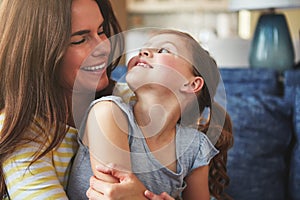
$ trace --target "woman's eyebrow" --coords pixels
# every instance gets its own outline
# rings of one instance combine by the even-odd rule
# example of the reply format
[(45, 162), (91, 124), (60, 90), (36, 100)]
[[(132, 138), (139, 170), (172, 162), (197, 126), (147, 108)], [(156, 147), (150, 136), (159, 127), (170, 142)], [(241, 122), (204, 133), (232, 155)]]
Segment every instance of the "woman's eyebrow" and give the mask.
[[(92, 32), (89, 30), (82, 30), (78, 31), (74, 33), (73, 32), (71, 36), (79, 35), (83, 35)], [(103, 27), (104, 22), (100, 24), (98, 28), (98, 29), (102, 27)]]
[(82, 30), (78, 31), (74, 33), (73, 32), (71, 36), (79, 35), (83, 35), (91, 32), (89, 31), (91, 30)]

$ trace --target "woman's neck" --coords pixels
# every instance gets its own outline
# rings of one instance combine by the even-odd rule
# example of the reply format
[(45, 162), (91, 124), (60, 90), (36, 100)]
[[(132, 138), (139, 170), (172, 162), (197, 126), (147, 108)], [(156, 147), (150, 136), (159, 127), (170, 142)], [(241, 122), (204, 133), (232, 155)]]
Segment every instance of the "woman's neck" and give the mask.
[(70, 109), (68, 124), (69, 125), (76, 128), (79, 128), (83, 118), (88, 108), (91, 103), (95, 98), (95, 94), (93, 93), (74, 93), (71, 95), (69, 95), (68, 100), (69, 109)]

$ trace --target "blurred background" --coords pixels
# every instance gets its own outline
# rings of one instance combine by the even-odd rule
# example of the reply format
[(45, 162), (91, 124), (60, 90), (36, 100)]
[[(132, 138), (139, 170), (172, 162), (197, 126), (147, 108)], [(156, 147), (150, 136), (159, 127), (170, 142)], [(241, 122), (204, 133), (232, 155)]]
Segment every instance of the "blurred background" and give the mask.
[[(212, 55), (216, 60), (219, 66), (224, 68), (233, 67), (240, 67), (242, 68), (249, 67), (249, 63), (248, 59), (251, 42), (259, 16), (267, 10), (263, 9), (254, 10), (252, 9), (232, 9), (232, 0), (111, 0), (117, 16), (122, 26), (123, 30), (129, 30), (146, 27), (173, 28), (188, 32), (196, 38), (205, 48), (209, 50)], [(300, 44), (299, 40), (300, 34), (300, 8), (280, 8), (275, 11), (285, 15), (293, 42), (295, 53), (295, 63), (298, 63), (300, 59)], [(129, 49), (138, 41), (142, 41), (143, 34), (135, 33), (126, 35), (126, 39), (127, 49)], [(273, 1), (264, 0), (270, 3), (270, 8)], [(279, 2), (292, 1), (294, 0), (283, 0)]]

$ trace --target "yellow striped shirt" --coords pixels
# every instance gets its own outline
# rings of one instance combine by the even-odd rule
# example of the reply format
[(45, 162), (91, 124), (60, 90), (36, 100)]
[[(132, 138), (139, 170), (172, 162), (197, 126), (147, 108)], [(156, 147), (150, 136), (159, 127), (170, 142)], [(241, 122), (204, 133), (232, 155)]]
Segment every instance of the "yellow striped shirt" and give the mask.
[[(78, 146), (76, 136), (77, 138), (77, 130), (71, 127), (59, 147), (51, 151), (46, 155), (34, 163), (28, 168), (28, 165), (32, 159), (33, 154), (38, 150), (38, 146), (36, 142), (32, 142), (25, 145), (20, 146), (15, 153), (8, 158), (3, 164), (3, 168), (5, 179), (11, 199), (16, 200), (35, 200), (51, 199), (55, 200), (60, 199), (68, 199), (65, 192), (65, 188), (68, 180), (68, 177), (71, 161), (77, 150)], [(4, 118), (4, 114), (0, 114), (0, 130), (2, 129)], [(36, 135), (40, 133), (32, 133)]]

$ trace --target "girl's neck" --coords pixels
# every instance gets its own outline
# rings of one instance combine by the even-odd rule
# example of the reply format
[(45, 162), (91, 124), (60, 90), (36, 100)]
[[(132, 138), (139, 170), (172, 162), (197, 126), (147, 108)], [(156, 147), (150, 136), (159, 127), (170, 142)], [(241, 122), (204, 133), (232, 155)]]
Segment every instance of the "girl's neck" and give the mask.
[(137, 101), (133, 109), (134, 115), (137, 123), (143, 132), (144, 136), (149, 139), (161, 139), (165, 137), (170, 137), (164, 133), (174, 132), (177, 123), (180, 117), (181, 112), (180, 111), (180, 107), (176, 98), (174, 95), (166, 94), (162, 94), (152, 93), (149, 91), (141, 93), (136, 94), (137, 96)]
[(137, 101), (133, 109), (134, 115), (137, 122), (145, 138), (148, 147), (154, 156), (160, 163), (176, 173), (176, 149), (175, 145), (176, 125), (180, 117), (180, 107), (174, 95), (151, 93), (150, 91), (146, 91), (141, 95), (137, 94)]

